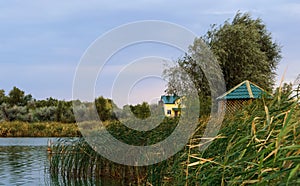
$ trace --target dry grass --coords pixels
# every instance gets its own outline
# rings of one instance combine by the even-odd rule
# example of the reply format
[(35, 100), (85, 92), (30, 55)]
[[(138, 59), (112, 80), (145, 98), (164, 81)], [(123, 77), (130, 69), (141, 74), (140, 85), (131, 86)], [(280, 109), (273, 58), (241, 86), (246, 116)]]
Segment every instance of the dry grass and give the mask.
[(76, 124), (65, 123), (53, 122), (45, 122), (31, 123), (16, 121), (12, 121), (14, 122), (1, 122), (0, 125), (0, 137), (73, 137), (80, 136), (80, 133)]

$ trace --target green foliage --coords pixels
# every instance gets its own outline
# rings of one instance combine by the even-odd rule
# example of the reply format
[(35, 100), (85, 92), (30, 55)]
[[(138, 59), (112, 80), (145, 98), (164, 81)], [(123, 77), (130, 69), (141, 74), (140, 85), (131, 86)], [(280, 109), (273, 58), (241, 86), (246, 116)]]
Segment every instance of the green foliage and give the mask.
[(74, 123), (75, 121), (75, 119), (72, 106), (72, 102), (70, 101), (71, 102), (62, 101), (58, 101), (58, 102), (55, 113), (55, 117), (57, 122), (70, 123)]
[(34, 110), (33, 117), (33, 121), (55, 121), (56, 106), (55, 108), (55, 106), (51, 106), (49, 107), (41, 107)]
[(2, 88), (0, 91), (0, 105), (5, 102), (7, 98), (6, 97), (5, 92)]
[[(189, 53), (176, 61), (177, 65), (173, 67), (169, 67), (164, 70), (163, 74), (168, 81), (167, 93), (175, 93), (179, 95), (184, 95), (189, 92), (196, 90), (198, 94), (201, 108), (200, 115), (204, 115), (209, 113), (212, 100), (224, 93), (223, 87), (218, 80), (224, 79), (227, 90), (232, 88), (238, 84), (245, 80), (249, 80), (259, 85), (268, 91), (271, 91), (274, 84), (274, 79), (275, 71), (279, 62), (281, 50), (277, 43), (273, 42), (271, 35), (267, 30), (261, 19), (254, 19), (247, 13), (243, 14), (237, 13), (232, 22), (227, 21), (218, 27), (214, 26), (202, 38), (196, 38), (194, 42), (190, 47)], [(220, 69), (211, 62), (216, 60), (221, 69)], [(219, 77), (222, 73), (225, 77)]]
[(13, 88), (6, 97), (4, 90), (0, 90), (0, 121), (14, 121), (33, 122), (37, 122), (54, 121), (68, 123), (75, 123), (75, 118), (73, 112), (72, 101), (60, 101), (51, 97), (44, 100), (34, 100), (30, 94), (26, 95), (25, 92), (14, 86)]
[(102, 96), (95, 99), (95, 103), (98, 114), (101, 121), (105, 121), (115, 119), (115, 114), (113, 112), (113, 108), (114, 104), (112, 100), (104, 98), (103, 96)]
[[(166, 79), (168, 79), (168, 87), (166, 91), (169, 94), (185, 95), (190, 94), (198, 95), (200, 106), (200, 111), (199, 115), (206, 115), (210, 113), (211, 105), (211, 92), (208, 81), (199, 63), (195, 61), (192, 57), (186, 54), (183, 58), (177, 60), (177, 66), (168, 68), (164, 70), (163, 74)], [(201, 56), (205, 57), (203, 58), (208, 58), (208, 54), (206, 54)]]
[[(25, 92), (15, 87), (8, 93), (10, 94), (6, 96), (4, 90), (0, 90), (0, 121), (12, 121), (35, 122), (55, 122), (72, 123), (76, 122), (74, 113), (73, 108), (73, 103), (78, 106), (76, 108), (76, 113), (80, 121), (85, 121), (98, 120), (99, 118), (103, 121), (115, 120), (119, 118), (125, 118), (129, 117), (131, 113), (135, 114), (137, 118), (144, 119), (150, 117), (150, 106), (145, 102), (141, 104), (134, 106), (128, 106), (128, 109), (125, 105), (123, 110), (118, 108), (111, 99), (104, 98), (103, 96), (96, 98), (94, 103), (90, 102), (72, 101), (57, 100), (57, 99), (51, 97), (44, 100), (34, 100), (30, 94), (26, 95), (25, 96)], [(157, 110), (162, 111), (154, 105), (151, 105), (153, 111), (158, 114)], [(97, 111), (98, 116), (94, 112), (95, 106)]]
[[(141, 131), (133, 130), (127, 127), (120, 122), (117, 121), (109, 123), (106, 128), (114, 137), (128, 144), (143, 146), (154, 144), (168, 137), (173, 131), (177, 125), (178, 120), (177, 119), (169, 118), (164, 118), (160, 125), (154, 129), (149, 131)], [(131, 120), (126, 121), (127, 123), (131, 123), (131, 125), (138, 124), (142, 125), (143, 123), (139, 121), (133, 119)], [(158, 123), (160, 120), (159, 121), (158, 118), (151, 121), (154, 123)]]
[(14, 88), (9, 92), (6, 102), (7, 101), (8, 104), (12, 106), (16, 105), (17, 106), (25, 106), (29, 100), (30, 101), (32, 98), (32, 96), (30, 95), (25, 95), (24, 91), (23, 91), (16, 87), (12, 87)]
[(149, 104), (145, 102), (141, 103), (143, 104), (138, 104), (134, 106), (130, 105), (130, 109), (133, 114), (138, 118), (142, 119), (146, 119), (146, 118), (150, 117), (151, 114)]
[(231, 22), (227, 21), (222, 25), (218, 27), (214, 25), (210, 31), (203, 37), (200, 39), (204, 39), (216, 56), (223, 71), (227, 89), (229, 89), (246, 79), (251, 81), (268, 90), (270, 90), (274, 84), (274, 77), (276, 68), (281, 57), (280, 55), (281, 51), (277, 43), (273, 42), (271, 35), (267, 30), (265, 25), (261, 19), (252, 19), (249, 13), (243, 13), (238, 12)]
[(50, 98), (45, 99), (47, 100), (39, 100), (35, 101), (35, 106), (38, 107), (46, 107), (57, 106), (59, 101), (60, 100), (58, 100), (54, 98), (50, 97)]
[[(210, 90), (208, 84), (208, 82), (202, 69), (198, 62), (195, 61), (190, 55), (186, 54), (184, 54), (186, 55), (176, 61), (177, 65), (178, 66), (172, 67), (170, 67), (164, 70), (163, 74), (168, 80), (168, 86), (167, 93), (170, 94), (174, 94), (181, 95), (185, 94), (186, 90), (191, 91), (194, 89), (198, 92), (198, 94), (206, 95), (210, 95)], [(207, 57), (204, 54), (205, 58)], [(198, 83), (201, 82), (203, 83)]]

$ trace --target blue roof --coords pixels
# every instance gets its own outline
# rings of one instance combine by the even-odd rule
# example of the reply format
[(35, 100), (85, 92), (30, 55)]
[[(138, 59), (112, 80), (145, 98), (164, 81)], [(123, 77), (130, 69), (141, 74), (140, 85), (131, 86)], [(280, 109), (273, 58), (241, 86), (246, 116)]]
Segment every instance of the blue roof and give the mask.
[(261, 98), (263, 94), (267, 94), (269, 95), (266, 91), (253, 83), (247, 80), (246, 80), (233, 88), (221, 96), (217, 98), (218, 100), (223, 99), (254, 99)]
[(176, 100), (180, 98), (179, 96), (175, 95), (171, 96), (167, 95), (168, 96), (164, 95), (162, 97), (161, 95), (161, 100), (162, 100), (164, 104), (174, 104)]

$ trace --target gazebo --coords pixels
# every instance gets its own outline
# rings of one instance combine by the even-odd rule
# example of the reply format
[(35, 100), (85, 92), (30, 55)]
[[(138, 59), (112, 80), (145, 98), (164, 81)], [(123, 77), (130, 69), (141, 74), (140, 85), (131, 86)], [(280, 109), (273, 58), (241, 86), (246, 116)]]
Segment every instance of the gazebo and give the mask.
[(217, 98), (218, 104), (218, 108), (219, 112), (224, 111), (225, 107), (226, 108), (225, 112), (231, 114), (240, 109), (247, 104), (251, 103), (254, 99), (258, 99), (262, 98), (263, 95), (271, 95), (268, 93), (263, 89), (257, 85), (247, 80), (246, 80), (234, 87), (230, 90)]

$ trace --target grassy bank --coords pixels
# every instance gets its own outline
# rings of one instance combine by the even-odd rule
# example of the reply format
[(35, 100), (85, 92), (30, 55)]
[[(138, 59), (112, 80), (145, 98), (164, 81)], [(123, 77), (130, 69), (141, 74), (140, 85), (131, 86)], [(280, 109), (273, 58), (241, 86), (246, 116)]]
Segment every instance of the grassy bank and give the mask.
[(30, 123), (24, 122), (14, 121), (12, 122), (1, 122), (0, 125), (0, 137), (73, 137), (80, 136), (80, 133), (76, 124), (65, 123), (53, 122), (46, 122)]
[[(151, 166), (143, 167), (126, 166), (114, 163), (102, 157), (97, 153), (81, 138), (71, 141), (67, 139), (61, 141), (53, 148), (55, 153), (50, 160), (51, 162), (51, 173), (53, 177), (62, 176), (66, 181), (74, 179), (76, 180), (101, 177), (104, 176), (122, 180), (125, 185), (233, 185), (300, 185), (300, 122), (299, 124), (300, 112), (299, 105), (296, 100), (290, 98), (288, 93), (278, 92), (271, 100), (258, 100), (231, 116), (227, 116), (219, 133), (221, 137), (214, 140), (205, 151), (199, 151), (199, 137), (202, 127), (205, 123), (201, 122), (199, 126), (200, 131), (191, 138), (189, 144), (183, 149), (175, 155), (167, 160)], [(119, 140), (136, 145), (142, 145), (153, 144), (161, 139), (161, 136), (169, 135), (173, 130), (171, 123), (173, 120), (168, 120), (158, 130), (151, 133), (138, 134), (123, 127), (117, 123), (110, 125), (109, 129), (111, 133), (115, 133)], [(144, 136), (148, 139), (148, 141), (144, 141)]]

